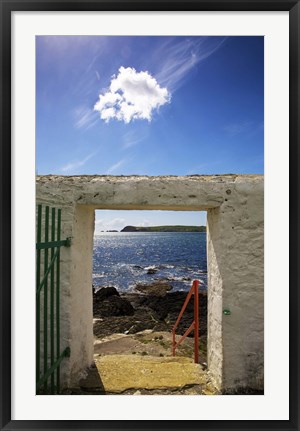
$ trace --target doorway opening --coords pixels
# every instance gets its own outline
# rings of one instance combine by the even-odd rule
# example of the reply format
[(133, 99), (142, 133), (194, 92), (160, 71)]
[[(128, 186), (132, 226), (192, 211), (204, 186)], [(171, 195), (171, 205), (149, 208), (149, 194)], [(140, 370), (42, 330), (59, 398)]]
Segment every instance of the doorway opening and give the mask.
[[(94, 353), (95, 357), (109, 355), (132, 355), (150, 357), (172, 357), (172, 329), (177, 319), (194, 279), (200, 280), (199, 293), (199, 338), (199, 362), (205, 369), (207, 365), (207, 284), (206, 221), (206, 212), (192, 211), (168, 211), (100, 210), (95, 212), (95, 222), (93, 260), (93, 315)], [(190, 326), (194, 318), (194, 306), (192, 300), (188, 305), (176, 331), (177, 339), (181, 337)], [(194, 358), (194, 332), (193, 330), (177, 349), (176, 356)]]

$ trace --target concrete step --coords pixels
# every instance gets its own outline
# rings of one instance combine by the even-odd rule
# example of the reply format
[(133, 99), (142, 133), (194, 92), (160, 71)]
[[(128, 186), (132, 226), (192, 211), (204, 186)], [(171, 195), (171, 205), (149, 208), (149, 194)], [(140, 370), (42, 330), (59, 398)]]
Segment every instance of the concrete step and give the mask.
[(181, 388), (191, 385), (201, 385), (205, 384), (207, 380), (207, 376), (200, 365), (194, 363), (192, 359), (184, 357), (168, 357), (140, 356), (132, 355), (111, 355), (101, 356), (95, 359), (95, 363), (101, 384), (106, 392), (111, 393), (121, 393), (129, 389), (146, 389), (150, 390), (157, 389), (172, 389)]

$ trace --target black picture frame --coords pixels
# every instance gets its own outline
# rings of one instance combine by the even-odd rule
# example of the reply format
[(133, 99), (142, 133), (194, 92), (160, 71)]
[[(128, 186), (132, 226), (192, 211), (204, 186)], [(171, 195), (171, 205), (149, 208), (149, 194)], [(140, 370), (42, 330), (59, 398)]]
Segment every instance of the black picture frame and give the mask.
[[(63, 1), (25, 0), (14, 1), (0, 0), (1, 58), (1, 115), (0, 126), (1, 134), (0, 157), (1, 164), (0, 205), (1, 234), (0, 263), (1, 284), (0, 288), (1, 330), (0, 347), (1, 351), (0, 392), (0, 418), (1, 430), (65, 430), (69, 429), (96, 430), (166, 430), (187, 429), (218, 430), (229, 429), (252, 430), (299, 430), (299, 307), (299, 231), (298, 227), (299, 213), (299, 102), (299, 53), (300, 49), (299, 38), (300, 8), (299, 1), (279, 0), (185, 0), (163, 0), (95, 0), (89, 1), (67, 0)], [(290, 328), (290, 366), (289, 385), (290, 419), (286, 421), (267, 420), (223, 421), (174, 421), (170, 410), (170, 420), (166, 421), (107, 421), (46, 420), (42, 421), (31, 420), (17, 421), (11, 420), (11, 293), (11, 186), (11, 25), (11, 12), (16, 11), (108, 11), (114, 11), (274, 11), (288, 11), (290, 28), (289, 33), (289, 74), (290, 116), (289, 120), (290, 134), (289, 150), (290, 176), (290, 250), (289, 268), (290, 272), (289, 322)]]

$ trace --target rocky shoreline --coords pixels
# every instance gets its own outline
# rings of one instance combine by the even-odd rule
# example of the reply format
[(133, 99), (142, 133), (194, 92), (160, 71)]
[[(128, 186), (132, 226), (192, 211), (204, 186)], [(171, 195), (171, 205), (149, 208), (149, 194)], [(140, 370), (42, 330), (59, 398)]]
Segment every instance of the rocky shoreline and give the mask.
[[(199, 367), (196, 381), (190, 380), (178, 383), (178, 371), (184, 368), (179, 368), (171, 375), (176, 377), (174, 383), (161, 388), (162, 382), (160, 373), (158, 379), (159, 383), (155, 382), (149, 388), (149, 380), (142, 380), (144, 374), (152, 371), (157, 378), (156, 361), (167, 361), (167, 368), (175, 366), (174, 361), (193, 361), (194, 355), (194, 346), (193, 331), (178, 347), (176, 351), (176, 357), (172, 357), (172, 330), (188, 293), (180, 291), (172, 292), (172, 286), (163, 280), (150, 284), (137, 284), (134, 292), (120, 294), (114, 286), (93, 288), (94, 338), (94, 362), (82, 378), (78, 387), (65, 389), (62, 394), (73, 395), (218, 395), (222, 394), (237, 395), (261, 395), (264, 391), (254, 391), (248, 388), (243, 388), (233, 392), (220, 392), (214, 385), (207, 367), (207, 295), (204, 291), (199, 292), (199, 335), (200, 339), (199, 348)], [(176, 331), (176, 342), (190, 326), (194, 318), (194, 305), (192, 298)], [(120, 376), (120, 370), (123, 371), (125, 382), (129, 375), (136, 374), (129, 385), (125, 383)], [(124, 371), (125, 366), (129, 369)]]
[[(126, 334), (135, 334), (142, 331), (149, 330), (156, 331), (171, 332), (186, 298), (187, 292), (178, 291), (172, 292), (172, 286), (168, 283), (163, 281), (145, 285), (137, 284), (135, 293), (119, 293), (115, 287), (102, 287), (94, 289), (93, 298), (94, 332), (95, 339), (100, 339), (117, 333)], [(207, 296), (206, 292), (199, 292), (199, 321), (200, 351), (204, 359), (206, 355), (207, 329)], [(192, 297), (178, 326), (176, 333), (181, 336), (190, 326), (194, 318), (194, 306)], [(193, 330), (189, 336), (193, 338)]]
[[(94, 363), (86, 372), (77, 388), (69, 388), (63, 393), (77, 395), (210, 395), (219, 393), (213, 385), (207, 372), (206, 355), (207, 331), (207, 297), (206, 292), (199, 292), (199, 314), (200, 318), (199, 333), (200, 337), (199, 354), (199, 360), (200, 368), (195, 368), (193, 363), (194, 353), (194, 345), (193, 332), (179, 345), (176, 351), (176, 357), (172, 357), (172, 329), (188, 293), (180, 291), (172, 292), (172, 286), (167, 282), (162, 280), (148, 284), (137, 284), (134, 292), (127, 293), (119, 292), (114, 286), (104, 287), (98, 286), (93, 288), (94, 346)], [(190, 326), (194, 318), (194, 304), (192, 298), (176, 331), (176, 342)], [(142, 380), (149, 372), (153, 372), (156, 381)], [(169, 375), (167, 387), (163, 384), (167, 368)], [(137, 373), (130, 384), (126, 383), (128, 376)], [(158, 369), (156, 363), (166, 363), (168, 367)], [(183, 361), (190, 364), (183, 368), (179, 364)], [(120, 376), (120, 368), (124, 374)]]
[[(78, 388), (70, 388), (64, 393), (76, 395), (199, 395), (210, 395), (218, 393), (206, 372), (207, 314), (207, 297), (206, 292), (199, 292), (199, 314), (200, 318), (199, 333), (200, 337), (199, 356), (200, 368), (196, 370), (197, 380), (193, 381), (193, 370), (194, 346), (193, 331), (176, 350), (176, 358), (172, 357), (172, 330), (188, 293), (180, 291), (172, 292), (172, 285), (164, 280), (148, 284), (136, 284), (135, 292), (125, 293), (118, 292), (114, 286), (104, 287), (98, 286), (93, 288), (94, 346), (94, 365), (88, 369)], [(194, 305), (192, 297), (176, 331), (176, 342), (190, 326), (194, 318)], [(169, 372), (175, 367), (172, 387), (161, 387), (164, 378), (163, 371), (156, 368), (155, 357), (159, 361), (166, 361)], [(150, 387), (147, 378), (143, 382), (143, 375), (148, 372), (153, 372), (159, 383), (152, 380)], [(130, 386), (123, 381), (128, 374), (137, 373)], [(178, 365), (176, 361), (189, 361), (192, 363), (183, 368)], [(120, 367), (131, 369), (122, 378), (120, 375)], [(166, 379), (170, 382), (170, 376)]]

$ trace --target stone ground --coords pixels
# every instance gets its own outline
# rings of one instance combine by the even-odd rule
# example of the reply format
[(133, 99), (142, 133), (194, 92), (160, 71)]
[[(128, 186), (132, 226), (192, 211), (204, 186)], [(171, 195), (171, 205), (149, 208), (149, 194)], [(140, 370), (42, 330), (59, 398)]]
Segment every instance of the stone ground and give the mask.
[(193, 360), (193, 339), (187, 337), (179, 347), (175, 357), (173, 357), (171, 349), (172, 341), (170, 333), (150, 330), (145, 330), (132, 335), (121, 334), (112, 334), (101, 339), (95, 338), (94, 351), (94, 363), (81, 380), (79, 388), (70, 389), (64, 393), (83, 395), (102, 395), (106, 394), (139, 395), (210, 395), (218, 393), (211, 381), (209, 374), (206, 370), (206, 363), (202, 361), (204, 357), (200, 355), (200, 364), (195, 364)]
[[(171, 286), (162, 281), (146, 286), (136, 286), (139, 292), (121, 295), (112, 287), (103, 288), (94, 293), (94, 364), (88, 369), (80, 382), (79, 387), (68, 389), (65, 394), (94, 395), (116, 394), (129, 395), (211, 395), (219, 393), (211, 382), (206, 362), (206, 293), (199, 293), (200, 313), (200, 334), (199, 364), (194, 364), (194, 337), (187, 337), (176, 350), (176, 357), (172, 357), (172, 338), (171, 331), (187, 294), (183, 292), (170, 292)], [(193, 319), (193, 305), (191, 301), (178, 328), (176, 342), (190, 325)]]

